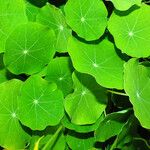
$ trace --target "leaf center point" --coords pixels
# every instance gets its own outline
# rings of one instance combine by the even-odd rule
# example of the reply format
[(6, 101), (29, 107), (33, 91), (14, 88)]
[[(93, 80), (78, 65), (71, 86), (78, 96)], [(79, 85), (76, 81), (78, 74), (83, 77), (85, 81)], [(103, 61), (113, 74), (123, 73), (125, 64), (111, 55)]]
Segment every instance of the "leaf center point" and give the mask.
[(134, 34), (131, 30), (128, 34), (131, 38)]
[(14, 112), (11, 114), (12, 118), (16, 118), (16, 113)]
[(59, 28), (62, 32), (64, 29), (63, 25), (60, 25)]
[(26, 54), (28, 53), (28, 50), (24, 50), (23, 53)]
[(34, 99), (33, 103), (36, 105), (39, 103), (37, 99)]
[(85, 22), (85, 18), (83, 17), (81, 17), (81, 21), (82, 23)]
[(98, 68), (98, 64), (94, 63), (93, 62), (93, 67), (96, 68)]

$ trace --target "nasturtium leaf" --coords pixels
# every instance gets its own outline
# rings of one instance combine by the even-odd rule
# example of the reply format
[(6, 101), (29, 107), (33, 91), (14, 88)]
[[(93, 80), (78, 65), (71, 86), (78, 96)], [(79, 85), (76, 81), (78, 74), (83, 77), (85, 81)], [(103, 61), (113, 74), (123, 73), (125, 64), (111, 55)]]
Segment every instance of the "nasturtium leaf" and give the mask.
[(135, 115), (138, 119), (143, 127), (150, 129), (150, 116), (149, 112), (150, 108), (150, 99), (149, 101), (150, 95), (150, 81), (149, 70), (150, 68), (139, 64), (137, 59), (134, 58), (130, 60), (125, 64), (124, 77), (124, 84), (125, 90), (130, 99), (131, 103), (132, 103)]
[(0, 52), (4, 52), (5, 50), (5, 43), (7, 38), (12, 31), (20, 24), (25, 23), (27, 22), (27, 18), (25, 14), (25, 4), (24, 0), (0, 0)]
[(72, 29), (74, 31), (81, 37), (89, 41), (99, 39), (103, 34), (107, 25), (107, 11), (105, 6), (102, 0), (68, 0), (64, 8), (67, 22), (68, 24)]
[(18, 103), (20, 100), (18, 97), (22, 84), (23, 83), (19, 80), (14, 79), (7, 82), (0, 84), (0, 124), (0, 145), (7, 149), (14, 150), (20, 149), (24, 149), (26, 144), (29, 139), (29, 135), (23, 130), (19, 122), (18, 118), (19, 108)]
[(75, 132), (72, 131), (71, 133), (70, 131), (66, 138), (66, 141), (69, 146), (72, 150), (80, 150), (78, 149), (83, 150), (87, 150), (93, 147), (94, 146), (95, 138), (90, 133), (88, 134), (79, 133)]
[(62, 122), (63, 126), (71, 130), (73, 130), (79, 133), (84, 133), (91, 132), (97, 129), (100, 123), (104, 118), (104, 117), (103, 113), (98, 120), (93, 124), (89, 125), (78, 125), (71, 123), (68, 116), (66, 115), (63, 117)]
[(47, 73), (47, 71), (48, 65), (46, 66), (39, 72), (36, 74), (42, 77), (45, 77)]
[(119, 134), (119, 133), (121, 130), (127, 119), (128, 116), (129, 118), (129, 110), (122, 110), (124, 111), (115, 112), (107, 115), (103, 121), (101, 123), (100, 121), (99, 127), (95, 132), (96, 140), (100, 142), (104, 142), (110, 138), (118, 134)]
[(36, 21), (36, 17), (39, 12), (40, 8), (28, 2), (26, 2), (26, 13), (29, 21), (34, 21), (32, 22)]
[(53, 57), (55, 53), (54, 47), (55, 37), (53, 30), (50, 30), (46, 27), (37, 23), (26, 23), (28, 24), (23, 24), (17, 27), (11, 34), (8, 38), (6, 42), (6, 51), (4, 55), (4, 63), (9, 70), (15, 74), (22, 74), (20, 73), (32, 74), (38, 72), (42, 69), (43, 69), (45, 65), (49, 63), (49, 62)]
[(125, 145), (126, 145), (133, 141), (133, 138), (139, 136), (137, 132), (137, 128), (139, 124), (137, 121), (137, 119), (133, 116), (135, 115), (131, 115), (126, 123), (125, 123), (120, 132), (117, 136), (114, 143), (113, 144), (111, 148), (113, 149), (118, 148), (122, 150)]
[(145, 139), (139, 138), (138, 137), (136, 138), (137, 137), (133, 138), (133, 139), (129, 144), (125, 145), (120, 149), (123, 150), (137, 150), (137, 148), (140, 150), (150, 150), (150, 144), (149, 146)]
[(50, 84), (39, 76), (35, 75), (36, 76), (32, 76), (26, 80), (22, 87), (21, 92), (20, 101), (19, 105), (20, 109), (19, 118), (22, 123), (27, 126), (34, 130), (41, 130), (45, 128), (47, 126), (52, 125), (50, 126), (56, 125), (58, 124), (63, 116), (64, 111), (63, 108), (63, 96), (62, 92), (58, 90), (56, 84), (52, 83)]
[(118, 10), (123, 11), (127, 10), (134, 5), (141, 6), (141, 4), (142, 0), (111, 0), (111, 1), (114, 5), (114, 7)]
[(61, 10), (50, 4), (48, 4), (42, 8), (41, 9), (37, 17), (37, 22), (41, 22), (40, 23), (47, 26), (51, 28), (55, 31), (56, 37), (56, 41), (55, 45), (56, 51), (61, 52), (65, 52), (67, 51), (67, 47), (68, 39), (71, 35), (71, 29), (69, 29), (66, 23), (65, 18)]
[(65, 100), (65, 109), (69, 116), (72, 123), (79, 125), (92, 124), (96, 122), (99, 117), (100, 117), (106, 106), (107, 100), (106, 92), (105, 89), (98, 85), (93, 77), (87, 74), (83, 74), (76, 72), (74, 72), (72, 77), (73, 79), (75, 89), (73, 93), (67, 96)]
[(7, 77), (7, 73), (6, 69), (0, 69), (0, 83), (2, 83), (8, 80)]
[(145, 4), (141, 4), (143, 5), (139, 8), (131, 12), (121, 12), (115, 11), (111, 16), (109, 20), (108, 27), (109, 30), (113, 36), (117, 47), (122, 50), (122, 52), (134, 57), (148, 57), (150, 54), (150, 45), (148, 44), (150, 41), (150, 21), (148, 13), (149, 15), (150, 13), (150, 6), (149, 6)]
[(80, 72), (89, 74), (95, 77), (96, 81), (102, 86), (109, 88), (113, 88), (122, 89), (123, 87), (123, 67), (124, 61), (120, 59), (116, 52), (113, 44), (107, 40), (106, 39), (101, 42), (98, 44), (89, 44), (83, 43), (79, 41), (74, 38), (71, 38), (69, 41), (68, 46), (68, 50), (72, 60), (74, 66), (76, 70)]
[(46, 78), (45, 79), (52, 82), (55, 82), (60, 90), (64, 93), (64, 97), (65, 96), (72, 92), (73, 90), (73, 85), (72, 76), (73, 68), (71, 62), (71, 60), (67, 57), (60, 57), (53, 59), (49, 64), (47, 70)]
[(7, 77), (7, 72), (4, 66), (3, 61), (3, 54), (0, 54), (0, 83), (2, 83), (8, 80)]

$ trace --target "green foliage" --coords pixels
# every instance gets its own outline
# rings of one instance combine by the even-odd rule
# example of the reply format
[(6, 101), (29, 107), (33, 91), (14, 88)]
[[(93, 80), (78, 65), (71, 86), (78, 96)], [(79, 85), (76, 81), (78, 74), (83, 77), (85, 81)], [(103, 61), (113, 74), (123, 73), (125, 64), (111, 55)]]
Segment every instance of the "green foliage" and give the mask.
[(98, 150), (112, 150), (116, 149), (125, 150), (146, 150), (150, 149), (150, 57), (150, 21), (149, 17), (150, 11), (149, 0), (113, 0), (109, 1), (97, 0), (14, 0), (0, 0), (0, 149), (15, 150)]
[(49, 28), (54, 30), (56, 34), (56, 40), (55, 47), (56, 51), (61, 52), (66, 52), (67, 50), (67, 45), (68, 39), (71, 35), (71, 31), (68, 27), (66, 23), (65, 18), (61, 10), (49, 4), (48, 4), (42, 8), (41, 9), (38, 15), (37, 16), (37, 22), (39, 22), (44, 25), (48, 26)]
[(149, 102), (150, 93), (147, 91), (150, 91), (150, 80), (149, 71), (149, 67), (146, 67), (142, 65), (138, 64), (138, 60), (137, 60), (134, 58), (133, 58), (126, 63), (125, 68), (125, 75), (124, 73), (125, 79), (125, 90), (126, 92), (129, 96), (130, 100), (133, 105), (133, 108), (136, 116), (139, 120), (143, 127), (148, 128), (150, 128), (150, 124), (149, 120), (150, 120), (149, 110), (150, 106), (150, 100)]
[(59, 58), (60, 57), (53, 59), (48, 65), (46, 76), (45, 78), (47, 81), (54, 82), (56, 83), (59, 89), (61, 89), (64, 94), (64, 96), (66, 96), (70, 93), (71, 93), (73, 89), (73, 85), (72, 76), (73, 68), (71, 62), (71, 60), (67, 57), (61, 57)]
[(134, 5), (141, 6), (141, 1), (143, 0), (127, 0), (125, 1), (121, 0), (123, 1), (117, 0), (111, 0), (111, 1), (114, 5), (115, 8), (121, 11), (123, 11), (127, 10)]
[(0, 0), (0, 21), (1, 19), (0, 26), (0, 52), (4, 52), (5, 50), (5, 43), (7, 38), (12, 31), (20, 24), (27, 22), (27, 16), (25, 14), (25, 2), (24, 4), (23, 0), (5, 0), (7, 1)]
[(149, 37), (150, 32), (149, 28), (150, 24), (150, 21), (149, 16), (150, 10), (148, 5), (142, 4), (142, 6), (141, 7), (134, 10), (132, 9), (127, 12), (119, 13), (121, 12), (115, 11), (111, 16), (108, 24), (108, 28), (111, 33), (114, 37), (115, 43), (118, 48), (128, 55), (131, 56), (140, 58), (141, 57), (148, 57), (150, 54), (150, 45), (148, 44), (146, 44), (150, 42), (150, 35)]
[(27, 24), (23, 24), (17, 27), (9, 36), (6, 42), (4, 57), (4, 62), (6, 66), (9, 70), (15, 74), (19, 74), (24, 73), (29, 74), (33, 74), (41, 70), (53, 57), (55, 52), (53, 46), (54, 41), (55, 37), (53, 30), (50, 30), (44, 26), (41, 25), (36, 23), (29, 23)]
[(122, 89), (123, 87), (123, 66), (124, 62), (118, 56), (116, 52), (115, 53), (114, 45), (106, 39), (97, 44), (88, 44), (78, 41), (74, 38), (73, 38), (69, 40), (68, 45), (68, 50), (74, 65), (75, 69), (81, 72), (89, 74), (95, 77), (96, 81), (101, 85), (108, 88), (113, 88)]
[(89, 0), (69, 0), (65, 6), (64, 11), (65, 9), (66, 19), (66, 20), (68, 24), (80, 37), (84, 38), (89, 41), (98, 39), (103, 34), (107, 24), (107, 11), (105, 6), (102, 1), (103, 0), (92, 0), (92, 2)]
[(19, 114), (19, 118), (22, 123), (27, 126), (34, 130), (41, 130), (45, 128), (49, 125), (57, 125), (62, 117), (63, 115), (63, 96), (61, 91), (57, 90), (57, 88), (56, 84), (52, 83), (50, 84), (39, 76), (32, 76), (25, 81), (22, 87), (19, 99), (20, 99), (19, 106), (20, 110)]
[(106, 106), (107, 100), (106, 93), (105, 89), (104, 89), (98, 85), (92, 77), (86, 74), (82, 74), (77, 72), (75, 73), (73, 73), (74, 89), (75, 87), (74, 93), (70, 94), (66, 97), (64, 105), (65, 105), (65, 109), (68, 114), (70, 117), (72, 123), (80, 125), (90, 124), (95, 123), (104, 110)]
[(20, 109), (18, 104), (20, 100), (19, 97), (20, 92), (22, 84), (23, 83), (19, 80), (14, 79), (7, 82), (2, 83), (0, 86), (0, 92), (1, 90), (0, 99), (0, 139), (0, 145), (9, 149), (18, 149), (25, 148), (25, 143), (26, 145), (27, 140), (29, 140), (29, 136), (23, 129), (19, 122), (18, 117), (19, 109)]

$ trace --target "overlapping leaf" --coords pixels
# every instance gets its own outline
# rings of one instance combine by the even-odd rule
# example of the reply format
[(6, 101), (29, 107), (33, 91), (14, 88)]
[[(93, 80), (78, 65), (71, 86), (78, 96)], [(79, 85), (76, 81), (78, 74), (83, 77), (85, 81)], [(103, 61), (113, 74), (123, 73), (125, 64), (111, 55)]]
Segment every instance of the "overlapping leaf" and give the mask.
[(77, 72), (73, 74), (73, 79), (75, 88), (74, 93), (71, 94), (66, 97), (65, 102), (65, 109), (68, 114), (70, 118), (72, 123), (79, 125), (82, 125), (95, 123), (100, 116), (104, 110), (106, 106), (107, 100), (106, 93), (105, 89), (98, 85), (94, 79), (94, 78), (86, 74), (81, 74)]
[(66, 114), (62, 120), (62, 122), (63, 126), (71, 130), (73, 130), (79, 133), (82, 133), (91, 132), (97, 129), (100, 123), (104, 118), (104, 117), (103, 113), (94, 124), (86, 125), (78, 125), (71, 123), (71, 122), (68, 116)]
[(120, 59), (116, 52), (114, 47), (112, 43), (107, 40), (106, 39), (101, 42), (98, 44), (87, 44), (80, 42), (74, 38), (71, 38), (69, 41), (68, 46), (68, 50), (72, 60), (74, 66), (76, 70), (77, 70), (80, 72), (86, 73), (91, 75), (95, 77), (96, 81), (101, 85), (105, 87), (111, 88), (115, 88), (122, 89), (123, 87), (123, 66), (124, 62)]
[(113, 36), (117, 47), (122, 50), (122, 52), (134, 57), (148, 57), (150, 54), (150, 45), (148, 44), (150, 41), (150, 21), (148, 13), (149, 15), (150, 13), (150, 6), (143, 4), (142, 5), (139, 9), (133, 10), (131, 13), (131, 9), (129, 12), (121, 12), (115, 11), (111, 16), (109, 20), (108, 27), (109, 30)]
[(18, 97), (20, 93), (21, 85), (22, 87), (22, 82), (18, 80), (14, 79), (4, 83), (0, 84), (0, 124), (0, 145), (7, 149), (13, 150), (20, 149), (24, 149), (26, 144), (27, 143), (29, 139), (29, 135), (23, 130), (19, 122), (18, 118), (19, 108), (18, 103), (20, 100)]
[(104, 142), (110, 138), (118, 134), (118, 132), (119, 134), (121, 130), (127, 119), (128, 116), (129, 118), (129, 110), (122, 110), (124, 111), (115, 112), (107, 115), (103, 121), (99, 124), (99, 128), (97, 129), (95, 133), (96, 139), (96, 140), (100, 142)]
[(7, 68), (12, 72), (16, 74), (26, 73), (27, 74), (32, 74), (37, 72), (41, 70), (45, 65), (49, 63), (49, 62), (53, 57), (55, 53), (54, 48), (53, 49), (54, 45), (55, 36), (53, 31), (48, 29), (46, 27), (36, 23), (30, 23), (26, 24), (23, 24), (19, 26), (14, 30), (8, 38), (6, 42), (6, 51), (4, 55), (4, 62)]
[(57, 84), (58, 88), (62, 90), (64, 94), (64, 96), (65, 96), (70, 93), (72, 92), (73, 88), (72, 74), (73, 68), (71, 62), (71, 60), (67, 57), (59, 57), (61, 58), (56, 58), (51, 61), (48, 66), (47, 71), (46, 77), (45, 79), (49, 81), (54, 82)]
[(26, 2), (26, 14), (28, 18), (29, 21), (36, 21), (36, 17), (39, 12), (40, 8), (35, 6), (35, 5), (32, 4), (28, 2)]
[(37, 21), (51, 28), (55, 31), (56, 35), (56, 42), (55, 47), (57, 51), (62, 52), (66, 52), (67, 50), (67, 45), (68, 39), (71, 35), (71, 31), (68, 27), (65, 21), (64, 15), (63, 14), (61, 10), (53, 6), (53, 5), (48, 4), (42, 8), (39, 13), (37, 17)]
[(107, 23), (107, 11), (104, 4), (103, 4), (102, 0), (68, 0), (65, 6), (65, 11), (66, 19), (68, 24), (72, 29), (74, 31), (81, 37), (89, 41), (98, 39), (104, 33)]
[(79, 149), (83, 150), (87, 150), (93, 147), (94, 145), (95, 139), (92, 135), (88, 134), (90, 135), (86, 134), (83, 134), (79, 133), (81, 134), (74, 132), (69, 132), (71, 133), (67, 135), (66, 139), (67, 143), (71, 149), (75, 150), (79, 150)]
[(56, 84), (50, 83), (52, 84), (50, 84), (39, 76), (31, 76), (23, 85), (21, 92), (19, 107), (20, 109), (19, 117), (22, 123), (27, 126), (34, 130), (41, 130), (50, 125), (57, 125), (62, 117), (63, 117), (63, 95), (61, 91), (57, 90)]
[(12, 31), (20, 24), (25, 23), (27, 22), (27, 18), (25, 14), (25, 4), (24, 0), (0, 0), (0, 52), (4, 52), (5, 50), (5, 43), (7, 38)]
[(123, 11), (127, 10), (134, 5), (141, 6), (141, 1), (143, 0), (120, 0), (122, 1), (118, 0), (111, 0), (111, 1), (114, 5), (115, 8), (121, 11)]
[(149, 90), (150, 92), (150, 83), (149, 68), (145, 67), (145, 66), (138, 64), (138, 60), (134, 58), (130, 60), (126, 63), (125, 68), (125, 72), (124, 70), (125, 76), (124, 74), (125, 82), (125, 90), (128, 95), (129, 95), (131, 103), (133, 104), (133, 107), (135, 115), (138, 119), (143, 127), (148, 128), (150, 129), (150, 117), (149, 113), (150, 107), (150, 99), (149, 101), (150, 94)]

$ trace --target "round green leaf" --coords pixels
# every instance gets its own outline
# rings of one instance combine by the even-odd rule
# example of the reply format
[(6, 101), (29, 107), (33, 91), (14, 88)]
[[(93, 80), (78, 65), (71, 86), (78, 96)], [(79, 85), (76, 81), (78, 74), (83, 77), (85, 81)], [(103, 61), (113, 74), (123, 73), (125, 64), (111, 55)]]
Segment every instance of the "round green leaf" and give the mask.
[(20, 110), (19, 117), (21, 122), (25, 125), (29, 127), (34, 130), (41, 130), (45, 128), (47, 126), (52, 125), (50, 126), (56, 125), (58, 124), (63, 116), (64, 111), (63, 110), (63, 96), (61, 91), (57, 90), (56, 84), (50, 83), (52, 84), (50, 84), (39, 76), (31, 76), (30, 78), (25, 81), (21, 90), (20, 102), (19, 104)]
[(0, 52), (4, 52), (5, 50), (5, 43), (7, 38), (12, 31), (20, 24), (27, 22), (27, 18), (25, 14), (25, 4), (24, 0), (0, 0)]
[(127, 10), (134, 5), (141, 6), (141, 1), (143, 0), (111, 0), (111, 1), (114, 5), (115, 8), (121, 11), (123, 11)]
[(74, 83), (75, 88), (74, 93), (71, 94), (66, 97), (65, 102), (65, 109), (68, 114), (70, 118), (72, 123), (79, 125), (91, 124), (96, 122), (99, 117), (100, 117), (106, 106), (107, 100), (106, 92), (104, 88), (103, 88), (97, 84), (93, 77), (86, 74), (81, 74), (77, 72), (72, 74), (74, 75), (72, 76)]
[(56, 41), (55, 45), (56, 51), (61, 52), (65, 52), (67, 51), (67, 47), (68, 39), (71, 35), (71, 31), (68, 27), (65, 21), (64, 15), (63, 14), (61, 10), (53, 6), (54, 5), (47, 4), (47, 5), (40, 9), (40, 11), (37, 17), (37, 21), (44, 25), (45, 25), (51, 28), (55, 31), (56, 37)]
[(133, 104), (133, 107), (135, 115), (138, 119), (143, 127), (150, 129), (150, 117), (149, 113), (150, 107), (150, 100), (149, 102), (150, 94), (150, 82), (149, 69), (142, 65), (139, 65), (137, 60), (134, 58), (128, 61), (125, 65), (124, 77), (125, 79), (124, 84), (126, 93), (129, 95), (131, 103)]
[(69, 41), (68, 46), (68, 50), (72, 60), (74, 68), (80, 72), (86, 73), (91, 75), (95, 77), (96, 81), (101, 85), (105, 87), (112, 88), (122, 89), (123, 87), (123, 67), (124, 61), (121, 60), (115, 51), (115, 49), (112, 43), (107, 40), (106, 39), (101, 42), (98, 44), (88, 44), (80, 42), (74, 38), (71, 38)]
[(64, 97), (65, 96), (72, 92), (73, 88), (72, 73), (73, 69), (70, 59), (67, 57), (61, 57), (59, 58), (60, 57), (53, 59), (49, 64), (47, 70), (46, 80), (53, 82), (55, 82), (60, 90), (64, 93)]
[(55, 37), (53, 31), (48, 29), (46, 27), (36, 23), (29, 23), (27, 24), (23, 24), (17, 27), (11, 34), (8, 38), (6, 42), (6, 51), (4, 55), (4, 62), (6, 66), (9, 70), (15, 74), (22, 74), (20, 73), (32, 74), (40, 71), (45, 65), (49, 63), (49, 62), (53, 57), (55, 52), (53, 46), (54, 48), (54, 41)]
[(108, 27), (109, 30), (113, 36), (117, 47), (122, 50), (122, 52), (134, 57), (148, 57), (150, 54), (150, 45), (148, 44), (150, 41), (150, 21), (149, 17), (150, 11), (150, 6), (143, 4), (142, 5), (139, 9), (137, 9), (131, 12), (121, 12), (115, 11), (111, 16), (109, 20)]
[(67, 135), (66, 139), (67, 143), (72, 150), (88, 150), (94, 146), (95, 138), (89, 134), (83, 134), (79, 133), (81, 134), (74, 132), (69, 132), (71, 133)]
[(23, 149), (25, 148), (25, 145), (29, 139), (29, 137), (25, 131), (22, 128), (19, 122), (18, 117), (19, 110), (18, 103), (20, 100), (18, 97), (22, 84), (22, 82), (18, 80), (14, 79), (4, 83), (0, 84), (0, 124), (0, 145), (5, 148), (8, 149), (12, 150)]
[(98, 39), (104, 33), (107, 23), (107, 11), (103, 2), (101, 1), (103, 0), (68, 0), (65, 6), (64, 11), (65, 9), (66, 18), (68, 25), (81, 37), (89, 41)]

